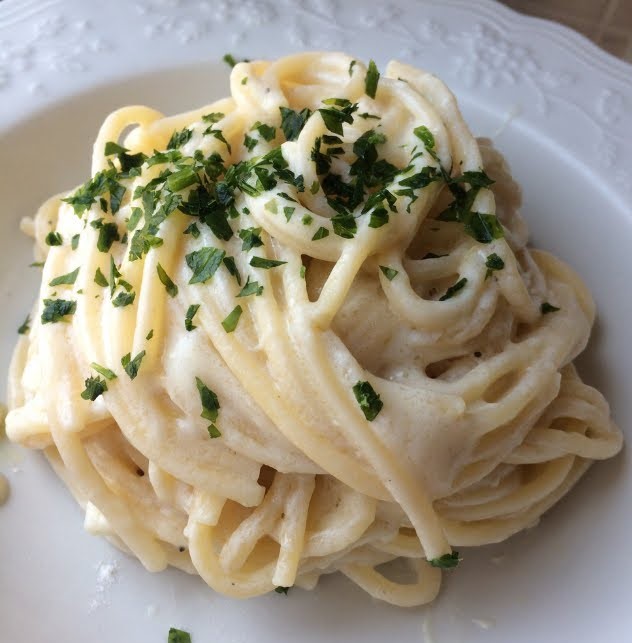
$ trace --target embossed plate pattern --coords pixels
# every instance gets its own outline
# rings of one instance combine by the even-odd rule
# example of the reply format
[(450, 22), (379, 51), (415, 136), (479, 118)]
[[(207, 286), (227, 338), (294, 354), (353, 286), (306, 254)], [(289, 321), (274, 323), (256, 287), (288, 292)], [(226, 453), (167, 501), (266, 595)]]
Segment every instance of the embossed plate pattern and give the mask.
[[(382, 64), (394, 57), (434, 71), (457, 93), (475, 133), (494, 137), (524, 188), (525, 212), (537, 244), (558, 253), (581, 273), (595, 293), (600, 315), (593, 341), (581, 365), (584, 376), (604, 390), (623, 429), (632, 425), (632, 409), (628, 391), (632, 359), (628, 328), (632, 313), (628, 282), (632, 241), (632, 67), (600, 51), (581, 36), (551, 23), (521, 16), (489, 0), (403, 1), (374, 4), (353, 0), (241, 0), (111, 0), (102, 4), (75, 0), (4, 0), (0, 5), (0, 295), (4, 313), (0, 318), (2, 370), (6, 369), (16, 330), (29, 307), (37, 286), (37, 272), (29, 268), (29, 243), (18, 235), (17, 222), (49, 194), (85, 180), (95, 130), (110, 109), (132, 102), (145, 102), (171, 113), (217, 98), (227, 92), (227, 69), (218, 61), (228, 50), (238, 57), (274, 57), (302, 49), (340, 49)], [(3, 640), (35, 643), (59, 640), (164, 642), (169, 625), (191, 630), (194, 642), (213, 641), (411, 641), (516, 643), (560, 641), (618, 643), (632, 639), (632, 614), (629, 609), (631, 568), (626, 513), (632, 499), (632, 476), (625, 454), (609, 464), (594, 467), (570, 497), (549, 513), (538, 527), (503, 544), (466, 552), (463, 565), (447, 578), (440, 599), (429, 609), (405, 611), (374, 603), (342, 578), (326, 578), (316, 591), (237, 602), (213, 594), (199, 580), (171, 570), (157, 576), (81, 529), (81, 514), (41, 458), (1, 444), (0, 471), (7, 473), (13, 489), (9, 503), (0, 510), (0, 620)]]

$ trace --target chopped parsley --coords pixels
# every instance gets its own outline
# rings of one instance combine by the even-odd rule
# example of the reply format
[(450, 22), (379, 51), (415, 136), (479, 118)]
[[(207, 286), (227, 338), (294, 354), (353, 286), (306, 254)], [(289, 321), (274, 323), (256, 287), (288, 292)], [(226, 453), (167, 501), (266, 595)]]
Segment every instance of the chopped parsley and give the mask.
[(92, 362), (90, 366), (96, 371), (108, 380), (111, 380), (117, 378), (117, 376), (112, 370), (98, 364), (99, 363)]
[(74, 193), (61, 200), (72, 205), (75, 214), (81, 217), (95, 202), (97, 198), (109, 191), (110, 197), (110, 207), (113, 214), (117, 213), (120, 207), (126, 188), (116, 180), (117, 172), (116, 167), (112, 167), (107, 170), (100, 171), (86, 183), (78, 188)]
[(462, 278), (447, 289), (444, 295), (440, 297), (439, 301), (444, 301), (450, 299), (461, 290), (464, 288), (467, 283), (467, 278)]
[(220, 112), (214, 112), (202, 116), (202, 121), (210, 124), (214, 124), (218, 122), (225, 117), (225, 114)]
[(136, 228), (143, 214), (142, 208), (137, 207), (133, 207), (131, 213), (131, 215), (129, 219), (126, 224), (127, 231), (134, 231)]
[(113, 306), (118, 307), (125, 307), (132, 304), (135, 299), (135, 293), (131, 292), (119, 292), (118, 294), (112, 301)]
[(185, 328), (187, 331), (191, 331), (198, 327), (193, 324), (193, 319), (197, 312), (201, 304), (191, 304), (188, 308), (185, 317)]
[(250, 276), (248, 276), (246, 283), (239, 293), (235, 297), (244, 297), (252, 295), (260, 296), (262, 294), (264, 287), (259, 285), (258, 281), (250, 281)]
[[(287, 595), (290, 588), (288, 587), (281, 586), (277, 586), (274, 591), (279, 594), (282, 594)], [(356, 61), (352, 61), (353, 64)]]
[(502, 270), (504, 268), (505, 264), (502, 258), (495, 253), (493, 253), (487, 256), (485, 264), (487, 268), (485, 279), (491, 276), (494, 271)]
[(193, 274), (188, 284), (204, 283), (214, 275), (225, 256), (225, 251), (208, 245), (185, 256), (186, 262)]
[(207, 428), (208, 432), (210, 438), (217, 438), (221, 437), (221, 433), (215, 424), (211, 423)]
[(374, 420), (380, 412), (383, 407), (383, 403), (379, 396), (368, 381), (358, 381), (353, 387), (353, 391), (356, 399), (365, 417), (369, 421)]
[(262, 137), (265, 141), (269, 142), (273, 140), (276, 136), (276, 127), (261, 123), (258, 121), (251, 127), (251, 131), (257, 131)]
[(392, 281), (398, 273), (398, 271), (392, 268), (385, 266), (380, 265), (379, 267), (381, 271), (389, 281)]
[(355, 219), (351, 213), (339, 213), (331, 218), (334, 233), (343, 238), (350, 239), (354, 237), (357, 231), (357, 224)]
[(30, 330), (30, 317), (28, 314), (23, 323), (19, 326), (18, 331), (17, 329), (18, 334), (23, 335), (27, 334)]
[(200, 378), (196, 376), (196, 384), (200, 397), (202, 408), (201, 417), (210, 421), (211, 423), (207, 429), (211, 438), (217, 438), (222, 435), (214, 423), (217, 419), (220, 406), (218, 398), (216, 394), (212, 390), (208, 388)]
[(75, 234), (71, 239), (71, 246), (72, 250), (76, 250), (78, 246), (78, 243), (80, 238), (80, 234)]
[(433, 150), (435, 146), (435, 141), (434, 136), (430, 130), (424, 125), (416, 127), (413, 131), (414, 135), (418, 138), (423, 142), (425, 147), (429, 150)]
[(249, 265), (258, 268), (268, 269), (280, 266), (287, 263), (286, 261), (274, 260), (264, 258), (256, 256), (252, 256)]
[(223, 62), (225, 62), (228, 66), (232, 68), (238, 64), (238, 62), (231, 53), (226, 53), (222, 58)]
[(50, 323), (56, 323), (63, 320), (65, 316), (73, 315), (76, 311), (76, 301), (72, 301), (60, 299), (43, 299), (44, 307), (41, 317), (41, 321), (43, 324)]
[(242, 282), (241, 280), (241, 276), (237, 268), (234, 257), (228, 256), (229, 257), (224, 257), (223, 262), (228, 271), (236, 280), (239, 286)]
[(287, 141), (293, 141), (297, 139), (306, 122), (312, 114), (311, 110), (305, 108), (298, 112), (286, 107), (280, 107), (281, 119), (281, 128)]
[(200, 234), (201, 234), (199, 228), (196, 223), (192, 223), (184, 230), (184, 234), (191, 234), (192, 237), (196, 239), (199, 238)]
[(97, 219), (99, 220), (92, 221), (90, 225), (94, 228), (99, 230), (97, 245), (98, 251), (108, 253), (114, 241), (119, 241), (120, 237), (117, 225), (111, 222), (103, 223), (103, 219)]
[(165, 186), (172, 192), (179, 192), (192, 185), (199, 182), (199, 178), (197, 173), (192, 167), (186, 167), (169, 175), (166, 179)]
[(238, 324), (241, 315), (243, 311), (241, 306), (237, 305), (221, 323), (226, 333), (230, 333), (234, 331)]
[(193, 134), (192, 130), (185, 128), (180, 131), (174, 131), (167, 145), (167, 150), (174, 150), (181, 147), (187, 143), (191, 138)]
[(370, 98), (375, 99), (378, 83), (380, 76), (379, 72), (375, 63), (373, 60), (370, 60), (367, 72), (365, 79), (365, 92)]
[(168, 295), (173, 298), (178, 294), (178, 289), (177, 285), (173, 282), (159, 262), (157, 265), (157, 271), (160, 281), (164, 285)]
[(459, 551), (454, 551), (451, 553), (442, 555), (441, 557), (428, 560), (429, 564), (434, 567), (445, 569), (455, 568), (459, 563), (463, 559), (459, 557)]
[(146, 340), (148, 341), (152, 339), (154, 335), (154, 331), (155, 330), (151, 329), (146, 336)]
[(226, 147), (229, 154), (232, 151), (231, 146), (225, 138), (221, 130), (217, 129), (212, 129), (214, 127), (210, 126), (204, 131), (204, 135), (211, 135), (223, 143)]
[(245, 134), (243, 143), (247, 150), (251, 151), (256, 147), (258, 143), (258, 139), (252, 137), (247, 134)]
[(321, 101), (329, 107), (317, 109), (319, 112), (327, 129), (336, 134), (343, 136), (343, 123), (353, 124), (353, 119), (352, 114), (358, 109), (358, 105), (352, 103), (346, 99), (334, 98)]
[(263, 246), (263, 242), (260, 236), (262, 228), (258, 227), (248, 228), (239, 230), (238, 235), (242, 241), (242, 251), (248, 251), (253, 248)]
[(78, 266), (74, 271), (57, 277), (53, 279), (49, 282), (49, 286), (66, 285), (71, 285), (75, 283), (79, 270)]
[(318, 229), (315, 233), (312, 238), (312, 241), (315, 241), (320, 240), (329, 236), (329, 230), (326, 228), (321, 226)]
[(349, 76), (351, 77), (353, 73), (353, 70), (357, 62), (356, 60), (352, 60), (349, 66), (348, 71)]
[(138, 374), (141, 364), (141, 363), (146, 353), (145, 349), (140, 352), (131, 360), (131, 353), (127, 353), (126, 355), (121, 358), (121, 363), (126, 373), (127, 373), (131, 380), (134, 380)]
[(46, 235), (45, 239), (45, 243), (49, 246), (60, 246), (64, 243), (60, 233), (51, 231)]
[(90, 377), (85, 380), (85, 390), (81, 393), (81, 397), (86, 400), (94, 401), (101, 395), (108, 390), (107, 384), (105, 380), (98, 377)]
[(548, 302), (543, 302), (540, 307), (541, 314), (543, 315), (559, 311), (561, 309), (560, 308), (553, 305)]
[(191, 643), (191, 638), (190, 633), (176, 628), (170, 627), (168, 635), (168, 643)]

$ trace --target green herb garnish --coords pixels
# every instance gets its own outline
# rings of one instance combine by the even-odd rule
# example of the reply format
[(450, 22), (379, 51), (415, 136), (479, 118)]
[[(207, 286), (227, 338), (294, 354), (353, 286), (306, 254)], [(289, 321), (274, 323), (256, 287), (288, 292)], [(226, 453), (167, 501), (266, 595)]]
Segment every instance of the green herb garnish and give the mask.
[(160, 281), (164, 285), (167, 292), (170, 297), (175, 297), (178, 293), (178, 289), (177, 285), (173, 282), (159, 262), (157, 265), (157, 271)]
[(249, 251), (250, 249), (263, 246), (263, 242), (260, 236), (262, 228), (258, 227), (248, 228), (239, 230), (238, 235), (242, 241), (242, 251)]
[(306, 122), (312, 113), (307, 107), (298, 112), (286, 107), (280, 107), (281, 117), (281, 128), (287, 141), (293, 141), (297, 139)]
[(60, 233), (51, 231), (46, 235), (45, 239), (45, 243), (49, 246), (60, 246), (64, 243)]
[(113, 306), (118, 307), (125, 307), (132, 304), (135, 298), (135, 293), (125, 292), (120, 292), (112, 301)]
[(191, 270), (193, 274), (188, 284), (204, 283), (214, 275), (225, 256), (225, 251), (210, 246), (206, 246), (189, 254), (185, 257), (188, 266)]
[(262, 294), (264, 287), (259, 285), (258, 281), (250, 281), (250, 276), (248, 276), (246, 283), (239, 293), (235, 297), (244, 297), (252, 295), (260, 296)]
[(560, 308), (553, 305), (548, 302), (543, 302), (540, 307), (541, 313), (543, 315), (559, 311), (561, 309)]
[(198, 327), (192, 323), (194, 317), (196, 314), (201, 304), (191, 304), (188, 308), (186, 313), (185, 320), (185, 328), (187, 331), (191, 331)]
[(167, 150), (174, 150), (181, 147), (188, 142), (191, 138), (193, 134), (192, 130), (185, 128), (180, 131), (174, 131), (167, 145)]
[(381, 271), (389, 281), (392, 281), (398, 273), (398, 271), (394, 269), (387, 266), (384, 266), (380, 265), (379, 267)]
[(81, 397), (86, 400), (94, 401), (101, 395), (108, 390), (106, 381), (98, 377), (90, 377), (85, 380), (85, 390), (81, 393)]
[(502, 258), (495, 253), (491, 253), (486, 259), (486, 264), (487, 269), (485, 279), (491, 276), (494, 271), (502, 270), (504, 268), (505, 264)]
[(212, 390), (208, 388), (200, 378), (196, 376), (196, 385), (199, 393), (202, 406), (202, 410), (201, 417), (215, 423), (217, 419), (220, 406), (218, 398), (216, 394)]
[(326, 228), (321, 226), (318, 229), (315, 233), (312, 238), (312, 241), (315, 241), (320, 240), (329, 236), (329, 230)]
[(147, 351), (143, 350), (132, 359), (131, 358), (131, 353), (127, 353), (126, 355), (121, 358), (121, 363), (126, 373), (127, 373), (131, 380), (135, 379), (137, 375), (141, 365), (141, 363)]
[(53, 279), (49, 282), (49, 286), (66, 285), (71, 285), (75, 283), (79, 271), (79, 267), (73, 271), (69, 273), (59, 276)]
[(63, 320), (64, 317), (72, 315), (76, 312), (76, 301), (72, 301), (60, 299), (43, 299), (44, 307), (41, 317), (41, 321), (43, 324), (50, 323), (56, 323)]
[(445, 294), (441, 297), (440, 297), (439, 301), (444, 301), (449, 299), (453, 297), (457, 293), (464, 288), (467, 283), (467, 278), (462, 278), (454, 284), (447, 289)]
[(30, 317), (28, 314), (24, 321), (19, 327), (17, 331), (17, 333), (22, 335), (27, 334), (30, 330)]
[(374, 61), (370, 60), (367, 72), (365, 79), (365, 93), (370, 97), (374, 99), (376, 95), (376, 92), (380, 75), (376, 65)]
[(380, 398), (368, 381), (358, 381), (353, 387), (353, 391), (356, 399), (367, 420), (371, 421), (375, 419), (383, 407), (383, 403)]
[(455, 568), (459, 563), (462, 560), (459, 556), (459, 551), (454, 551), (451, 553), (442, 555), (441, 557), (428, 560), (429, 564), (434, 567), (445, 569)]
[(221, 323), (226, 333), (232, 333), (236, 328), (243, 310), (238, 304)]
[(112, 380), (117, 378), (117, 376), (112, 370), (100, 365), (96, 362), (92, 362), (90, 366), (93, 369), (103, 376), (108, 380)]
[(263, 257), (253, 256), (250, 260), (249, 265), (258, 268), (268, 269), (276, 267), (287, 263), (286, 261), (274, 260), (262, 258)]
[(168, 635), (168, 643), (191, 643), (191, 637), (189, 633), (185, 631), (176, 628), (170, 627)]

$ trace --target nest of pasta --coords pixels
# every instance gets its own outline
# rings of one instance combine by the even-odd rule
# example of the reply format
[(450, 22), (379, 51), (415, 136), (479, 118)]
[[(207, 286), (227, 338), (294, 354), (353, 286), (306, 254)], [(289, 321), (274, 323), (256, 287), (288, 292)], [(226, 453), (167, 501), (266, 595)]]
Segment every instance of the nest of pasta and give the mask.
[[(553, 255), (527, 248), (527, 229), (519, 214), (520, 194), (502, 157), (487, 140), (474, 140), (445, 84), (426, 72), (392, 61), (384, 73), (340, 53), (306, 53), (281, 59), (237, 64), (231, 73), (231, 96), (197, 110), (167, 118), (148, 107), (125, 107), (106, 118), (95, 143), (91, 179), (76, 190), (51, 198), (23, 228), (35, 238), (37, 258), (44, 261), (41, 291), (15, 352), (10, 375), (8, 437), (44, 453), (86, 511), (86, 529), (106, 536), (154, 572), (171, 564), (198, 575), (217, 591), (242, 598), (293, 586), (312, 588), (322, 574), (341, 571), (373, 596), (402, 606), (430, 602), (438, 592), (442, 568), (455, 567), (461, 558), (455, 548), (501, 541), (530, 525), (571, 488), (593, 460), (611, 457), (622, 447), (603, 396), (580, 380), (571, 362), (587, 343), (595, 312), (591, 296), (577, 275)], [(412, 582), (398, 583), (381, 573), (383, 563), (403, 558), (415, 574)]]

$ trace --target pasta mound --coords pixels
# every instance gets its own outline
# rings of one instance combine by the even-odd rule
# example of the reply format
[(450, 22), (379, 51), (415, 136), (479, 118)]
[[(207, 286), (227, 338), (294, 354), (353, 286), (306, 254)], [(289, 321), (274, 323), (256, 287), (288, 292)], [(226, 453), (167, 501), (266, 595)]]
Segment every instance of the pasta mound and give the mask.
[[(581, 381), (571, 363), (587, 344), (594, 314), (592, 298), (577, 274), (550, 254), (527, 248), (528, 230), (519, 213), (520, 193), (505, 162), (488, 140), (473, 139), (447, 86), (431, 74), (393, 61), (383, 73), (343, 54), (318, 52), (235, 65), (231, 75), (231, 97), (172, 118), (142, 106), (125, 107), (107, 117), (95, 142), (91, 180), (74, 191), (51, 198), (22, 228), (34, 237), (37, 258), (46, 262), (30, 329), (18, 342), (10, 371), (8, 437), (43, 452), (85, 510), (85, 527), (135, 555), (152, 572), (172, 565), (201, 576), (215, 591), (244, 598), (291, 586), (313, 588), (322, 574), (340, 571), (373, 596), (403, 607), (428, 603), (438, 594), (442, 570), (459, 564), (458, 548), (501, 541), (529, 526), (569, 490), (594, 460), (615, 456), (623, 441), (602, 395)], [(382, 574), (381, 565), (402, 558), (414, 573), (414, 582), (399, 583)]]

